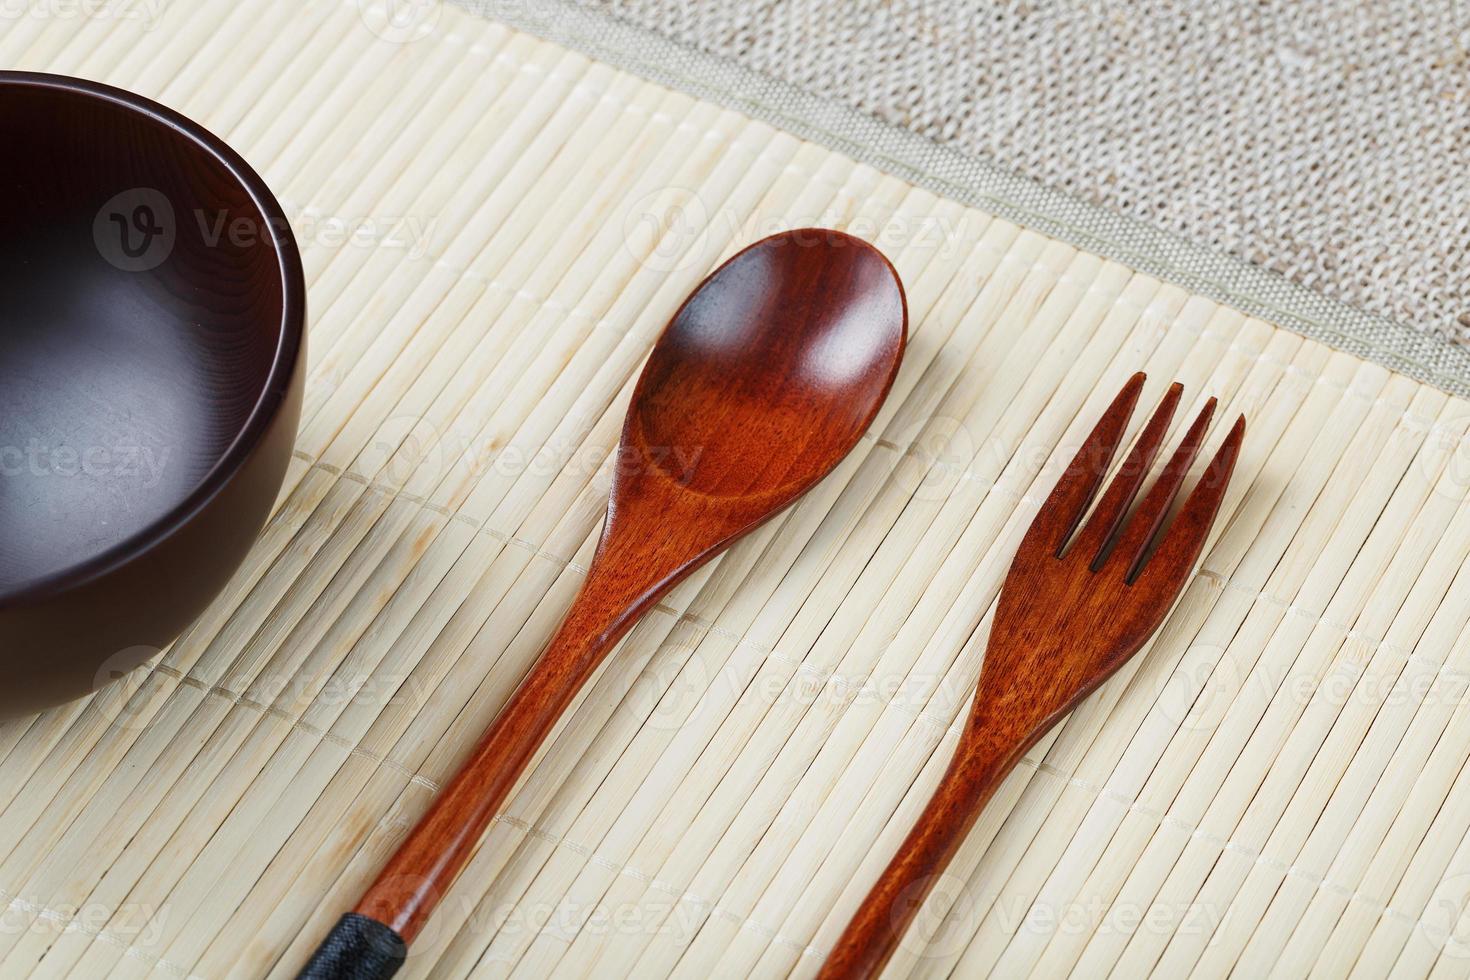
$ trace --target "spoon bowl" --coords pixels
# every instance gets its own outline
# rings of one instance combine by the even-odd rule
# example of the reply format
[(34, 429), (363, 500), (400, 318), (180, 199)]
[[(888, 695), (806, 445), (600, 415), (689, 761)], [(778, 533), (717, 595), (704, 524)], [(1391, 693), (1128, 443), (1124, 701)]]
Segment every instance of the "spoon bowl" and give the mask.
[(865, 242), (837, 231), (809, 229), (772, 236), (743, 250), (709, 277), (677, 313), (650, 356), (633, 399), (623, 444), (694, 494), (726, 498), (795, 498), (824, 476), (859, 438), (891, 387), (905, 338), (905, 302), (899, 278), (886, 257)]

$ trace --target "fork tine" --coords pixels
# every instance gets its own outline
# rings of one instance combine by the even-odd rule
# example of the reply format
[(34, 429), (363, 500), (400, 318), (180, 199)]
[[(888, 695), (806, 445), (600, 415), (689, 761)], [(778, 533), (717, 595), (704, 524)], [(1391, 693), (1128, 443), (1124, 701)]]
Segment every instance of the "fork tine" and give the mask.
[(1095, 426), (1038, 512), (1022, 543), (1022, 551), (1030, 553), (1033, 548), (1041, 548), (1057, 557), (1085, 514), (1114, 456), (1145, 380), (1145, 375), (1139, 371), (1128, 380)]
[(1202, 444), (1216, 406), (1216, 399), (1210, 398), (1184, 436), (1176, 450), (1119, 537), (1111, 559), (1125, 563), (1129, 582), (1135, 577), (1146, 550), (1166, 516)]
[(1140, 558), (1141, 566), (1132, 572), (1128, 581), (1160, 588), (1177, 588), (1182, 585), (1202, 549), (1226, 490), (1240, 449), (1245, 427), (1243, 414), (1237, 420), (1197, 485), (1153, 554), (1145, 559)]
[(1101, 566), (1108, 544), (1112, 541), (1153, 462), (1167, 432), (1183, 390), (1182, 385), (1175, 381), (1169, 388), (1116, 475), (1103, 493), (1101, 500), (1072, 545), (1072, 551), (1090, 564), (1094, 571)]

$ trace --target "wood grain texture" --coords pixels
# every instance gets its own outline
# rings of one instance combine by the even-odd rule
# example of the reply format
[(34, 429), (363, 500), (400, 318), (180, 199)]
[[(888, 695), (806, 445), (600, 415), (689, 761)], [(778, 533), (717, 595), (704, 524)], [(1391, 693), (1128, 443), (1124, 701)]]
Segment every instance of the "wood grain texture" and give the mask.
[(1153, 541), (1203, 440), (1216, 404), (1209, 400), (1132, 518), (1128, 511), (1167, 433), (1183, 387), (1173, 384), (1089, 518), (1078, 530), (1110, 466), (1146, 377), (1135, 373), (1103, 415), (1026, 532), (1003, 586), (972, 709), (956, 752), (934, 796), (837, 943), (819, 975), (824, 980), (875, 976), (883, 969), (926, 896), (1002, 780), (1036, 741), (1143, 646), (1180, 594), (1204, 544), (1228, 484), (1245, 430), (1241, 416), (1160, 542)]
[(900, 364), (907, 332), (906, 306), (898, 276), (881, 252), (837, 230), (803, 229), (771, 236), (743, 250), (710, 276), (676, 313), (645, 364), (625, 423), (604, 531), (585, 584), (554, 638), (473, 753), (360, 901), (355, 911), (384, 923), (411, 943), (556, 721), (617, 641), (668, 590), (728, 545), (780, 511), (828, 473), (852, 448), (884, 401)]

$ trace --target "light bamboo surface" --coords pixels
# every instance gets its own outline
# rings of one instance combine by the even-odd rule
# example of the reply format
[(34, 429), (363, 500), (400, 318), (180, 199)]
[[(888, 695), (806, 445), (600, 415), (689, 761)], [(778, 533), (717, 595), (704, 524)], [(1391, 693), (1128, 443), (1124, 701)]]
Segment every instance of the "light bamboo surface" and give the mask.
[(296, 221), (311, 289), (311, 371), (299, 448), (276, 514), (226, 595), (162, 656), (92, 700), (0, 726), (0, 975), (288, 976), (366, 884), (525, 671), (577, 589), (605, 503), (608, 459), (641, 358), (680, 300), (722, 257), (772, 229), (835, 225), (877, 241), (905, 277), (914, 333), (901, 376), (869, 439), (803, 502), (683, 586), (639, 625), (577, 703), (415, 948), (408, 976), (719, 977), (810, 975), (936, 783), (967, 707), (999, 585), (1020, 535), (1065, 458), (1131, 371), (1149, 372), (1145, 404), (1176, 378), (1186, 385), (1185, 421), (1209, 393), (1251, 421), (1245, 450), (1205, 563), (1155, 642), (1033, 751), (985, 813), (933, 900), (890, 975), (1346, 976), (1470, 975), (1470, 704), (1470, 508), (1469, 403), (1069, 246), (922, 191), (815, 145), (448, 7), (424, 37), (404, 36), (340, 0), (136, 0), (133, 19), (65, 14), (67, 3), (0, 20), (0, 64), (100, 78), (169, 103), (227, 139), (264, 174)]

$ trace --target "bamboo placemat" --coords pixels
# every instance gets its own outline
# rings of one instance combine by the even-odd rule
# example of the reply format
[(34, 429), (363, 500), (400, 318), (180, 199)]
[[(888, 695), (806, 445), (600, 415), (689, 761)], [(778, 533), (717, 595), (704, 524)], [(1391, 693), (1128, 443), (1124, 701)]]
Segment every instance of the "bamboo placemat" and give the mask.
[(1043, 492), (1128, 373), (1149, 371), (1148, 402), (1175, 378), (1187, 385), (1186, 421), (1209, 393), (1251, 420), (1245, 450), (1204, 565), (1153, 645), (1038, 746), (991, 803), (925, 913), (926, 944), (910, 940), (890, 971), (920, 975), (1348, 975), (1469, 974), (1470, 769), (1469, 527), (1466, 403), (1430, 386), (905, 182), (763, 124), (447, 6), (430, 37), (407, 39), (337, 0), (192, 0), (132, 18), (43, 15), (4, 21), (0, 63), (98, 78), (163, 100), (221, 134), (259, 168), (294, 216), (311, 286), (311, 370), (299, 450), (273, 520), (223, 598), (161, 657), (88, 701), (0, 726), (0, 974), (48, 976), (288, 976), (371, 877), (526, 669), (575, 593), (603, 513), (610, 454), (640, 361), (681, 298), (720, 259), (769, 230), (833, 224), (878, 242), (905, 277), (914, 334), (901, 377), (868, 439), (803, 502), (678, 589), (639, 625), (577, 703), (415, 948), (409, 976), (809, 975), (937, 782), (966, 709), (1000, 580)]

